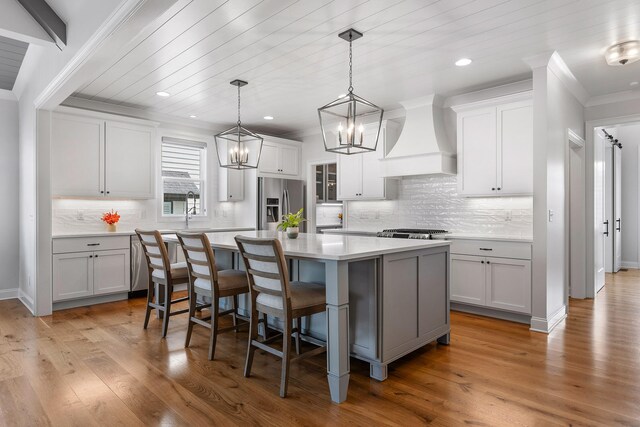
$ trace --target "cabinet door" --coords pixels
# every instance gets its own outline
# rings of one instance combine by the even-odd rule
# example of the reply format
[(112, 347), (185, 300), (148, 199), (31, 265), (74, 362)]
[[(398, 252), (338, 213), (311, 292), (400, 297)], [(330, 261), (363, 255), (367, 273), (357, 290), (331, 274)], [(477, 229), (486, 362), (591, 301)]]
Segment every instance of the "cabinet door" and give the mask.
[(325, 165), (316, 165), (315, 168), (314, 179), (315, 177), (315, 193), (316, 203), (320, 203), (325, 202), (325, 187), (326, 173), (325, 175), (326, 170)]
[(57, 196), (81, 196), (98, 197), (104, 194), (104, 157), (104, 122), (97, 119), (54, 114), (52, 122), (51, 143), (51, 173), (52, 195)]
[(497, 186), (496, 177), (497, 164), (496, 141), (496, 112), (495, 107), (483, 110), (461, 113), (458, 118), (457, 136), (458, 140), (458, 190), (461, 195), (474, 196), (495, 195)]
[[(362, 160), (362, 185), (361, 198), (366, 199), (383, 199), (385, 196), (385, 178), (382, 177), (382, 164), (381, 160), (384, 158), (385, 132), (384, 128), (380, 130), (380, 134), (376, 152), (369, 152), (361, 154)], [(367, 127), (365, 130), (365, 138), (374, 138), (377, 131), (377, 127)]]
[(130, 250), (113, 250), (111, 251), (100, 251), (94, 253), (93, 262), (94, 263), (93, 270), (93, 290), (94, 295), (98, 295), (121, 292), (128, 292), (130, 289)]
[(122, 197), (148, 199), (153, 198), (153, 165), (154, 161), (153, 138), (153, 128), (114, 122), (107, 122), (106, 126), (105, 163), (106, 173), (105, 184), (107, 196), (116, 197)]
[(361, 154), (356, 154), (354, 155), (338, 155), (337, 198), (339, 200), (358, 200), (362, 197), (360, 195), (362, 192), (362, 170), (363, 159)]
[(533, 194), (533, 109), (530, 100), (498, 107), (497, 112), (497, 131), (498, 179), (497, 186), (499, 195), (512, 195)]
[(451, 301), (479, 305), (485, 305), (485, 283), (486, 279), (484, 257), (459, 255), (451, 254)]
[(299, 155), (298, 148), (294, 147), (283, 146), (279, 148), (278, 158), (279, 160), (279, 172), (283, 174), (290, 175), (299, 175)]
[(274, 145), (263, 143), (261, 154), (259, 162), (259, 171), (267, 173), (279, 173), (278, 158), (278, 147)]
[(227, 169), (227, 176), (228, 180), (227, 182), (228, 196), (227, 201), (242, 201), (244, 198), (244, 171), (240, 170), (231, 169)]
[(326, 174), (325, 175), (325, 195), (326, 193), (325, 200), (327, 202), (335, 202), (337, 199), (337, 163), (333, 163), (325, 165)]
[(80, 253), (59, 254), (53, 255), (53, 302), (84, 297), (93, 295), (93, 254), (90, 252), (82, 252)]
[(486, 290), (486, 305), (490, 307), (528, 314), (531, 313), (531, 261), (499, 258), (486, 258), (487, 283)]

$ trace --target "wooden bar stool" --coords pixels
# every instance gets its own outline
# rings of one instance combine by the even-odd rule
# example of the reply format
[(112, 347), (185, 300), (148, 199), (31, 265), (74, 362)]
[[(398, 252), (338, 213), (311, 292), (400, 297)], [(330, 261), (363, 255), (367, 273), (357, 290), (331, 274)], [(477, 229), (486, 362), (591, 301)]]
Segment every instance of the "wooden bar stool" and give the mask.
[[(189, 291), (189, 319), (185, 347), (189, 346), (194, 323), (211, 329), (208, 359), (213, 360), (216, 346), (217, 334), (231, 330), (235, 330), (247, 324), (247, 319), (243, 317), (244, 323), (238, 325), (238, 296), (249, 292), (248, 280), (245, 271), (230, 269), (218, 270), (215, 263), (215, 257), (208, 238), (206, 234), (176, 233), (184, 251), (190, 280)], [(222, 328), (218, 327), (218, 318), (225, 315), (233, 315), (233, 326)], [(220, 298), (232, 297), (233, 308), (220, 312), (219, 307)], [(211, 315), (203, 318), (196, 317), (196, 310), (210, 307)], [(211, 304), (197, 304), (197, 295), (211, 298)]]
[[(280, 241), (276, 239), (260, 239), (236, 236), (236, 241), (247, 270), (251, 302), (250, 333), (244, 376), (249, 377), (256, 347), (282, 358), (280, 396), (285, 398), (287, 391), (290, 361), (314, 355), (326, 351), (324, 346), (304, 353), (291, 359), (290, 350), (292, 333), (300, 334), (299, 327), (293, 328), (293, 320), (297, 319), (297, 327), (301, 317), (326, 311), (325, 287), (319, 284), (289, 281), (289, 272)], [(273, 341), (278, 335), (258, 342), (258, 312), (266, 313), (280, 318), (284, 323), (282, 352), (266, 344)]]
[[(171, 299), (174, 285), (185, 284), (189, 281), (186, 262), (170, 264), (169, 258), (166, 246), (159, 231), (147, 231), (136, 229), (135, 231), (141, 241), (147, 261), (149, 270), (149, 276), (147, 302), (144, 329), (147, 328), (151, 312), (154, 308), (160, 310), (163, 314), (162, 333), (162, 337), (166, 337), (170, 317), (176, 315), (188, 312), (188, 309), (183, 309), (172, 312), (171, 305), (177, 303), (188, 300), (188, 297), (179, 298), (174, 300)], [(160, 289), (157, 295), (155, 291), (156, 284)], [(162, 293), (162, 302), (159, 298)]]

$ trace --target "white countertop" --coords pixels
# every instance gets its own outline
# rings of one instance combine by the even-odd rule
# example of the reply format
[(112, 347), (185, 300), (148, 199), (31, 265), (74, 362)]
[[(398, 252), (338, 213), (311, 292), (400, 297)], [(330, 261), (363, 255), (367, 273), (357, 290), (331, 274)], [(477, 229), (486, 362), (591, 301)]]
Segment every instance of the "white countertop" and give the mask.
[[(52, 238), (94, 237), (125, 236), (130, 236), (135, 234), (135, 230), (125, 230), (121, 231), (119, 230), (115, 232), (99, 231), (80, 231), (62, 232), (53, 234)], [(251, 227), (226, 227), (224, 228), (200, 228), (190, 229), (187, 231), (213, 233), (233, 231), (233, 232), (242, 231), (250, 231), (255, 229)], [(161, 234), (174, 234), (179, 231), (186, 231), (188, 230), (170, 229), (160, 229)]]
[[(400, 252), (450, 245), (450, 242), (439, 240), (417, 240), (378, 238), (348, 235), (309, 234), (300, 233), (297, 239), (290, 239), (286, 237), (286, 233), (263, 230), (259, 231), (225, 232), (208, 234), (212, 247), (225, 250), (238, 250), (234, 237), (240, 235), (249, 237), (272, 238), (276, 237), (281, 241), (285, 256), (315, 259), (330, 260), (349, 260)], [(164, 236), (165, 241), (177, 241), (177, 237), (174, 235)]]

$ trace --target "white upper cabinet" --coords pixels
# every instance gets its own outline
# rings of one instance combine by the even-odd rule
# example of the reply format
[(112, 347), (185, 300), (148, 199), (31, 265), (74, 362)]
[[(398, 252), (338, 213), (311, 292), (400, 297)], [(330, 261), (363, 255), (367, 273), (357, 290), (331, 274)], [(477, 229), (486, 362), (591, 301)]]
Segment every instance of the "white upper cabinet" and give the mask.
[(104, 195), (104, 121), (98, 119), (55, 114), (53, 118), (51, 129), (51, 165), (52, 193), (56, 196), (84, 196), (95, 197)]
[[(374, 200), (389, 199), (395, 197), (396, 181), (382, 176), (382, 160), (385, 155), (389, 135), (397, 136), (396, 126), (390, 122), (383, 122), (376, 151), (349, 155), (337, 154), (338, 173), (337, 180), (337, 200)], [(365, 134), (377, 132), (377, 126), (365, 126)]]
[(147, 199), (154, 198), (154, 127), (108, 120), (97, 117), (87, 117), (55, 113), (52, 120), (51, 131), (51, 162), (52, 196), (93, 197), (109, 197)]
[(529, 195), (533, 194), (533, 110), (530, 94), (527, 93), (469, 105), (454, 107), (457, 117), (458, 192), (464, 196), (508, 196)]
[(220, 167), (219, 172), (219, 177), (218, 188), (219, 194), (218, 198), (220, 202), (225, 202), (242, 201), (244, 198), (244, 171), (240, 170)]
[(105, 184), (106, 194), (113, 197), (149, 199), (153, 197), (153, 172), (154, 152), (153, 148), (154, 138), (153, 128), (130, 124), (107, 121), (106, 126), (105, 169)]
[(299, 177), (301, 168), (300, 167), (301, 156), (299, 144), (292, 141), (289, 143), (281, 143), (273, 140), (264, 140), (259, 163), (258, 170), (260, 176), (280, 176), (287, 178)]

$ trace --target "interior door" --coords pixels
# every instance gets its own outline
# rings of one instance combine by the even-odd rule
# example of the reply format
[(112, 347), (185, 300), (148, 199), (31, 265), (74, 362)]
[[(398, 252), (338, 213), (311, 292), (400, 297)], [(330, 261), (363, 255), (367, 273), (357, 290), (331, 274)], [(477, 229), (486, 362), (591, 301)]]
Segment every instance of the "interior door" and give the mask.
[(609, 273), (613, 273), (614, 245), (614, 235), (613, 231), (614, 225), (614, 200), (613, 161), (613, 150), (611, 145), (608, 141), (604, 141), (605, 146), (604, 165), (605, 182), (604, 185), (604, 220), (605, 252), (605, 272)]
[(612, 231), (614, 241), (613, 272), (617, 272), (620, 270), (622, 261), (622, 235), (621, 231), (622, 227), (622, 174), (621, 176), (622, 170), (621, 148), (615, 146), (613, 149), (613, 176), (614, 185), (613, 194), (613, 224)]
[(594, 270), (595, 278), (594, 285), (596, 293), (605, 285), (605, 227), (604, 223), (605, 219), (605, 142), (600, 129), (594, 129), (594, 202), (595, 206), (594, 225)]

